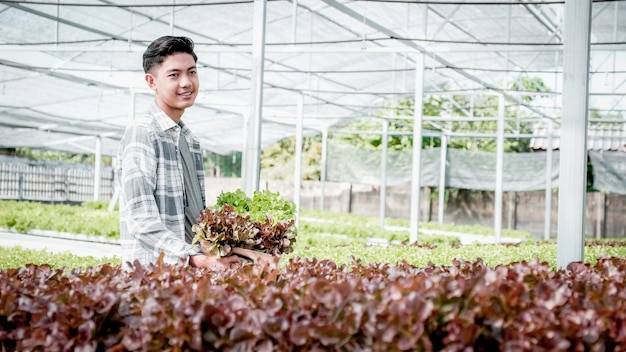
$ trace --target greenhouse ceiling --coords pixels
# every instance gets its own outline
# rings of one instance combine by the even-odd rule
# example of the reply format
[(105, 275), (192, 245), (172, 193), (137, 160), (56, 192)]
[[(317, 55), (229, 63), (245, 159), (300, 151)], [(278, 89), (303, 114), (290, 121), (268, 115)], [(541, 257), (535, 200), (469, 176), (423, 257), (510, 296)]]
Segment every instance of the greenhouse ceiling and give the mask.
[[(302, 96), (304, 133), (327, 131), (341, 121), (371, 116), (394, 100), (414, 97), (417, 77), (423, 77), (424, 94), (502, 94), (540, 121), (561, 118), (560, 95), (562, 82), (564, 1), (403, 1), (281, 0), (266, 2), (263, 73), (261, 147), (296, 134), (298, 99)], [(153, 98), (144, 80), (140, 56), (149, 42), (161, 35), (185, 35), (195, 40), (201, 85), (197, 103), (182, 117), (200, 139), (205, 149), (221, 154), (244, 150), (245, 120), (254, 105), (255, 39), (254, 15), (255, 1), (135, 0), (120, 1), (92, 0), (50, 0), (46, 1), (0, 1), (0, 147), (34, 147), (85, 153), (94, 152), (98, 135), (102, 153), (113, 156), (124, 129), (137, 114), (141, 114)], [(592, 14), (589, 108), (623, 119), (626, 102), (626, 1), (594, 1)], [(550, 90), (549, 98), (530, 106), (524, 105), (518, 93), (508, 90), (520, 77), (540, 77)], [(416, 66), (416, 56), (425, 55), (424, 70)]]

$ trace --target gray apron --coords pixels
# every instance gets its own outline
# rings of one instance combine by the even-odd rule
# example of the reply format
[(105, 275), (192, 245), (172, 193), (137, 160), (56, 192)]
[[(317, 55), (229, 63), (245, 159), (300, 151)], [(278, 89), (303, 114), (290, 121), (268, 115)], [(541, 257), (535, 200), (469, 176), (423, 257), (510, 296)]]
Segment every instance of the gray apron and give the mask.
[(197, 223), (204, 206), (202, 199), (200, 186), (193, 158), (185, 137), (181, 135), (179, 142), (179, 146), (181, 157), (183, 164), (184, 190), (185, 220), (185, 239), (187, 243), (190, 243), (195, 235), (191, 229), (194, 224)]

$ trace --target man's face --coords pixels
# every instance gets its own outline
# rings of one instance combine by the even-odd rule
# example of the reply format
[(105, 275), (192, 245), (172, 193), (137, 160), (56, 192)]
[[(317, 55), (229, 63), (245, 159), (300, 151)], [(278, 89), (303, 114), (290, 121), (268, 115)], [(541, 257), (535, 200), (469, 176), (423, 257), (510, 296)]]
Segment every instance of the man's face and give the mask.
[(155, 98), (157, 103), (165, 113), (178, 123), (185, 109), (193, 105), (198, 93), (199, 85), (196, 64), (192, 56), (187, 53), (176, 53), (166, 57), (162, 63), (152, 68), (150, 72), (146, 74), (145, 78), (149, 86), (155, 93)]

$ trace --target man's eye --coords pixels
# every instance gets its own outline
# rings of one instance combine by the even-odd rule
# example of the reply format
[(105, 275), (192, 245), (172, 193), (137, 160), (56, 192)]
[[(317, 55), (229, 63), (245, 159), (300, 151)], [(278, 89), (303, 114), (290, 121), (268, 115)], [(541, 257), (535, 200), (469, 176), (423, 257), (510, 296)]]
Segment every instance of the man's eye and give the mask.
[(179, 75), (176, 73), (172, 73), (168, 76), (171, 77), (176, 77)]
[(193, 70), (189, 72), (189, 74), (194, 75), (198, 74), (197, 73), (197, 71)]

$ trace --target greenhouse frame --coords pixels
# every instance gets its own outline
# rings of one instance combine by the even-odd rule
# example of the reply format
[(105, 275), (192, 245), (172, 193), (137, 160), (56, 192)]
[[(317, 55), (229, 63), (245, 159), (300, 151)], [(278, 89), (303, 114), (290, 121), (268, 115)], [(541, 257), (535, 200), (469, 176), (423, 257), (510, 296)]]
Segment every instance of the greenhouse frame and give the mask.
[[(141, 54), (152, 40), (161, 35), (185, 35), (195, 40), (201, 86), (196, 104), (185, 113), (184, 121), (199, 138), (205, 150), (220, 154), (243, 152), (242, 187), (247, 193), (259, 187), (260, 152), (282, 138), (297, 137), (296, 173), (298, 177), (302, 137), (317, 134), (341, 133), (344, 122), (373, 117), (381, 121), (380, 134), (388, 135), (387, 125), (400, 117), (380, 113), (401, 100), (413, 101), (412, 138), (433, 134), (447, 139), (478, 132), (446, 130), (446, 121), (479, 121), (486, 118), (473, 112), (427, 116), (421, 111), (426, 98), (461, 95), (472, 97), (490, 95), (498, 98), (496, 142), (495, 229), (498, 237), (501, 226), (497, 213), (502, 201), (503, 144), (506, 138), (532, 138), (558, 141), (560, 158), (559, 192), (558, 266), (563, 266), (582, 257), (588, 126), (603, 123), (624, 127), (626, 100), (626, 1), (556, 0), (465, 1), (373, 0), (91, 0), (79, 1), (61, 0), (25, 1), (1, 0), (0, 9), (0, 148), (26, 147), (95, 154), (97, 171), (101, 155), (114, 156), (125, 127), (152, 101), (152, 92), (146, 87), (141, 66)], [(414, 147), (412, 158), (411, 239), (417, 241), (421, 150)], [(540, 136), (523, 135), (517, 126), (522, 118), (545, 132)], [(623, 135), (602, 137), (626, 145)], [(512, 119), (504, 110), (513, 106), (519, 113)], [(529, 79), (545, 83), (534, 87), (521, 84)], [(300, 177), (294, 184), (297, 197)], [(380, 185), (386, 184), (383, 170)]]

